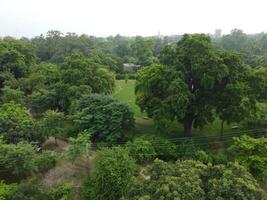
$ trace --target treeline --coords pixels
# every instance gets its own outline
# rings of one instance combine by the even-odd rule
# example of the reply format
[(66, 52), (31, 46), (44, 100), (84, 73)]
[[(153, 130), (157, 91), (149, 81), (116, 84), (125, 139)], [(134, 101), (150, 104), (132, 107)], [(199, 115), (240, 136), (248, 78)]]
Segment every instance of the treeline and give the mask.
[[(66, 57), (62, 64), (54, 64), (43, 62), (37, 63), (34, 49), (30, 43), (25, 41), (9, 39), (0, 40), (0, 87), (1, 91), (0, 98), (2, 104), (0, 108), (1, 122), (1, 134), (8, 143), (16, 143), (23, 140), (34, 141), (42, 141), (44, 136), (48, 137), (48, 133), (60, 138), (66, 138), (71, 135), (77, 134), (81, 129), (72, 123), (78, 124), (82, 124), (81, 120), (76, 120), (75, 113), (79, 116), (90, 114), (87, 106), (93, 106), (91, 112), (101, 116), (103, 106), (107, 106), (111, 118), (113, 112), (118, 113), (114, 116), (116, 120), (126, 121), (130, 118), (129, 124), (133, 123), (131, 117), (133, 117), (128, 107), (123, 105), (109, 97), (105, 96), (113, 93), (115, 86), (115, 77), (114, 73), (102, 65), (96, 60), (79, 53), (74, 53)], [(103, 119), (92, 118), (95, 126), (98, 120), (101, 125)], [(109, 129), (101, 128), (108, 132), (113, 128), (113, 131), (119, 130), (113, 127)], [(91, 94), (98, 94), (101, 96), (94, 96)], [(128, 118), (125, 113), (130, 113)], [(68, 123), (68, 128), (63, 130)], [(126, 127), (128, 123), (123, 124)], [(87, 94), (89, 97), (84, 98)], [(112, 137), (108, 136), (112, 140)]]
[(143, 37), (139, 36), (135, 37), (126, 37), (118, 35), (114, 37), (110, 37), (104, 38), (85, 35), (78, 35), (74, 33), (68, 33), (64, 35), (58, 31), (49, 31), (46, 35), (33, 38), (30, 41), (36, 49), (36, 53), (39, 61), (51, 62), (58, 64), (63, 62), (66, 57), (71, 55), (72, 53), (79, 52), (86, 56), (93, 57), (98, 60), (101, 60), (101, 63), (106, 66), (117, 72), (120, 72), (123, 63), (132, 63), (144, 66), (153, 63), (158, 55), (162, 47), (175, 39), (171, 37), (165, 37), (162, 39), (155, 37)]
[[(78, 35), (74, 33), (68, 33), (64, 34), (61, 32), (52, 30), (47, 32), (47, 34), (38, 36), (31, 39), (25, 38), (19, 39), (22, 41), (31, 43), (36, 50), (37, 62), (46, 62), (58, 64), (62, 64), (67, 57), (74, 53), (81, 53), (87, 57), (91, 57), (98, 61), (101, 64), (117, 72), (123, 72), (123, 63), (132, 63), (143, 66), (149, 65), (158, 61), (157, 57), (159, 56), (161, 50), (168, 44), (174, 44), (183, 37), (182, 35), (166, 36), (140, 37), (142, 36), (128, 37), (117, 35), (104, 38), (86, 35), (87, 34)], [(238, 51), (242, 56), (245, 62), (253, 67), (262, 66), (266, 66), (267, 42), (267, 33), (247, 34), (240, 30), (235, 28), (231, 33), (218, 38), (216, 37), (212, 37), (212, 42), (217, 46), (226, 50), (231, 50)], [(11, 40), (10, 36), (3, 39), (6, 40)]]
[[(50, 31), (44, 36), (42, 35), (31, 39), (30, 41), (36, 49), (38, 61), (45, 61), (55, 63), (62, 63), (66, 57), (75, 52), (80, 52), (86, 55), (96, 55), (107, 60), (102, 62), (117, 70), (115, 66), (119, 66), (121, 62), (126, 63), (133, 63), (145, 66), (154, 62), (165, 45), (170, 44), (174, 44), (183, 37), (182, 35), (168, 36), (163, 36), (143, 37), (139, 36), (135, 37), (127, 37), (118, 35), (105, 38), (90, 36), (84, 34), (82, 35), (78, 35), (74, 33), (70, 33), (64, 34), (59, 31)], [(212, 37), (212, 41), (217, 45), (226, 50), (232, 50), (240, 52), (245, 60), (246, 63), (254, 67), (262, 65), (266, 65), (267, 43), (267, 33), (247, 34), (238, 29), (233, 29), (230, 34), (224, 35), (220, 38)]]
[[(183, 124), (185, 136), (191, 136), (193, 127), (201, 128), (219, 118), (222, 122), (222, 134), (224, 123), (237, 122), (256, 127), (266, 126), (266, 113), (267, 69), (264, 64), (247, 65), (255, 60), (264, 60), (265, 48), (261, 41), (266, 35), (250, 36), (236, 30), (229, 35), (214, 39), (204, 34), (185, 35), (180, 38), (172, 37), (165, 38), (121, 37), (99, 38), (73, 34), (62, 35), (59, 31), (50, 31), (47, 35), (34, 38), (30, 40), (6, 38), (0, 40), (0, 177), (0, 199), (8, 200), (39, 199), (48, 200), (71, 199), (76, 186), (71, 181), (63, 181), (46, 189), (41, 181), (45, 173), (61, 161), (66, 161), (76, 165), (83, 164), (86, 172), (80, 179), (78, 193), (85, 199), (183, 199), (266, 199), (266, 195), (257, 182), (265, 183), (267, 173), (266, 138), (254, 139), (246, 136), (235, 138), (232, 146), (220, 154), (216, 151), (205, 152), (190, 139), (177, 139), (173, 141), (161, 138), (141, 138), (133, 132), (135, 125), (134, 116), (129, 106), (109, 96), (115, 90), (115, 74), (123, 72), (122, 63), (133, 63), (141, 67), (137, 70), (136, 89), (137, 105), (153, 119), (158, 129), (163, 131), (168, 127), (168, 123), (175, 121)], [(56, 140), (61, 139), (69, 143), (69, 147), (62, 153), (51, 151), (40, 151), (41, 144), (51, 136)], [(252, 57), (246, 56), (243, 49), (250, 49), (252, 45), (261, 45), (261, 53), (252, 53)], [(236, 44), (243, 47), (227, 46), (227, 41), (237, 36)], [(165, 161), (152, 161), (157, 158)], [(238, 41), (239, 36), (246, 39)]]

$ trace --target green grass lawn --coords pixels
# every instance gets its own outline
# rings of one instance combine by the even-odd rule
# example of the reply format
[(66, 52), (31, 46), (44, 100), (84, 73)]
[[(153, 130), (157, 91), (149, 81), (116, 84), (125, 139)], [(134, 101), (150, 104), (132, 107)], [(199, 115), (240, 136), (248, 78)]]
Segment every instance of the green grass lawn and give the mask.
[[(113, 96), (119, 100), (129, 105), (133, 111), (135, 116), (136, 126), (136, 133), (134, 134), (141, 135), (147, 135), (145, 136), (153, 135), (157, 135), (162, 137), (171, 139), (179, 137), (183, 137), (183, 127), (180, 123), (176, 122), (169, 123), (167, 127), (162, 130), (158, 130), (154, 127), (153, 120), (146, 117), (146, 114), (141, 112), (139, 107), (135, 104), (135, 95), (134, 91), (135, 85), (135, 80), (129, 80), (126, 84), (124, 80), (116, 80), (116, 88)], [(219, 140), (220, 120), (216, 119), (213, 123), (206, 126), (202, 129), (193, 129), (193, 134), (194, 138), (198, 139), (202, 142), (205, 142), (213, 140)], [(235, 131), (231, 129), (232, 125), (225, 124), (225, 133)], [(225, 140), (229, 141), (229, 137), (226, 137)]]
[(135, 117), (144, 117), (146, 116), (145, 113), (142, 113), (139, 107), (136, 105), (135, 100), (135, 95), (134, 91), (135, 85), (135, 80), (128, 80), (128, 81), (126, 84), (124, 80), (117, 80), (116, 83), (116, 87), (115, 92), (113, 96), (122, 102), (128, 104), (134, 113)]

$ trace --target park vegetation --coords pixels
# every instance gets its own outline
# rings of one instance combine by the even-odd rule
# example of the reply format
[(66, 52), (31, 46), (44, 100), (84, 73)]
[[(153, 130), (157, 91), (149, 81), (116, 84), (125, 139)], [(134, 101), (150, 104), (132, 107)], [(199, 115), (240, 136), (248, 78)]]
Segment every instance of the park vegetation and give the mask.
[[(31, 39), (25, 38), (18, 39), (7, 37), (0, 39), (0, 200), (91, 200), (168, 200), (181, 199), (186, 200), (201, 199), (266, 200), (267, 178), (267, 33), (249, 35), (236, 28), (230, 34), (215, 38), (204, 34), (186, 34), (182, 36), (150, 37), (125, 37), (119, 35), (105, 38), (52, 31)], [(128, 88), (124, 96), (120, 95), (124, 88)]]

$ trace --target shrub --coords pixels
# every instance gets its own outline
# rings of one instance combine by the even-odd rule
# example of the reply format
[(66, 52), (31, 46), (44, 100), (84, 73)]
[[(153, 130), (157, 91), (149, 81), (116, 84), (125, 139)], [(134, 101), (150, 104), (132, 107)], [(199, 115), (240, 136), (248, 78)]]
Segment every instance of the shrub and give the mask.
[(224, 151), (220, 151), (215, 153), (210, 154), (211, 159), (213, 164), (227, 164), (229, 161), (227, 156), (225, 152)]
[(173, 160), (177, 159), (177, 152), (176, 154), (177, 149), (176, 144), (175, 144), (171, 142), (167, 139), (165, 139), (161, 137), (151, 137), (153, 138), (149, 138), (149, 140), (152, 144), (155, 150), (157, 158), (164, 160)]
[(56, 165), (57, 158), (56, 155), (55, 155), (50, 152), (46, 151), (41, 154), (37, 156), (36, 161), (37, 167), (39, 172), (43, 172), (42, 173), (47, 171), (52, 168)]
[(207, 195), (208, 199), (232, 199), (236, 200), (240, 199), (244, 200), (257, 199), (266, 199), (267, 197), (265, 193), (259, 186), (256, 181), (248, 171), (243, 167), (236, 163), (226, 166), (222, 165), (217, 165), (209, 167), (207, 175), (208, 176), (208, 180), (206, 184)]
[(124, 139), (124, 135), (125, 131), (129, 130), (134, 127), (134, 122), (133, 113), (130, 109), (128, 105), (119, 102), (119, 101), (108, 96), (102, 95), (92, 94), (94, 95), (87, 95), (83, 96), (80, 100), (75, 102), (72, 106), (72, 118), (79, 132), (80, 132), (86, 129), (90, 130), (93, 141), (98, 141), (112, 143), (120, 141)]
[(2, 167), (10, 173), (16, 176), (20, 177), (24, 177), (29, 175), (33, 172), (37, 170), (36, 159), (36, 153), (34, 147), (30, 144), (25, 142), (21, 142), (16, 144), (5, 144), (2, 139), (1, 137), (0, 140), (0, 159), (1, 167)]
[(228, 150), (229, 155), (232, 159), (237, 160), (241, 164), (247, 168), (256, 179), (262, 182), (267, 182), (267, 156), (266, 158), (267, 152), (267, 138), (261, 138), (255, 139), (245, 135), (238, 138), (234, 138), (234, 144), (229, 147)]
[(127, 147), (129, 150), (129, 154), (135, 159), (140, 162), (145, 161), (153, 160), (155, 158), (156, 154), (154, 147), (153, 147), (151, 142), (142, 138), (138, 138), (133, 141), (134, 142), (129, 142), (127, 143)]
[(203, 150), (200, 150), (196, 151), (196, 152), (194, 156), (194, 159), (200, 161), (205, 164), (211, 163), (212, 161), (211, 157), (204, 151)]
[(71, 195), (71, 192), (72, 184), (68, 182), (64, 182), (55, 186), (47, 192), (47, 196), (49, 197), (49, 200), (69, 200)]
[(259, 186), (251, 174), (247, 172), (245, 168), (235, 163), (227, 166), (223, 165), (206, 165), (199, 161), (187, 160), (179, 160), (175, 163), (169, 163), (156, 159), (152, 166), (148, 166), (145, 170), (147, 171), (146, 177), (140, 173), (138, 177), (133, 177), (128, 186), (128, 191), (124, 198), (128, 200), (155, 199), (179, 199), (192, 200), (197, 199), (201, 200), (222, 199), (242, 200), (259, 199), (266, 199), (267, 197), (263, 190)]
[(120, 147), (114, 147), (111, 149), (103, 149), (98, 152), (95, 159), (95, 169), (93, 172), (92, 177), (89, 178), (85, 186), (85, 199), (104, 200), (108, 199), (111, 200), (118, 200), (121, 196), (125, 194), (127, 186), (135, 170), (135, 166), (134, 161), (129, 155), (127, 149)]
[(13, 102), (3, 104), (0, 108), (0, 133), (8, 143), (15, 143), (26, 140), (31, 141), (40, 140), (41, 136), (34, 133), (34, 122), (32, 118), (30, 116), (27, 110), (22, 106)]
[(65, 117), (63, 112), (60, 112), (52, 110), (49, 110), (44, 113), (44, 116), (40, 122), (40, 127), (43, 134), (44, 135), (48, 137), (51, 136), (56, 137), (54, 138), (65, 139), (66, 137), (66, 132), (65, 128), (66, 122), (66, 117)]
[(146, 199), (200, 199), (198, 200), (205, 199), (205, 193), (202, 186), (202, 182), (201, 177), (202, 171), (206, 169), (206, 166), (200, 162), (196, 161), (177, 161), (175, 164), (169, 163), (156, 159), (151, 167), (147, 169), (150, 178), (145, 178), (141, 176), (133, 179), (128, 188), (128, 192), (125, 199), (129, 200)]
[(179, 145), (178, 143), (177, 150), (177, 155), (179, 159), (191, 159), (195, 154), (198, 149), (195, 144), (193, 140), (191, 139), (187, 139), (183, 140)]
[(6, 200), (12, 191), (16, 188), (16, 184), (12, 184), (8, 185), (2, 182), (0, 182), (0, 200)]
[(78, 138), (69, 138), (69, 142), (70, 146), (68, 150), (68, 157), (73, 161), (74, 161), (79, 157), (83, 155), (87, 156), (88, 157), (90, 153), (91, 149), (91, 144), (90, 137), (91, 133), (87, 130), (85, 130), (76, 137)]
[(7, 200), (49, 200), (46, 194), (44, 194), (42, 190), (39, 188), (41, 188), (37, 181), (32, 179), (33, 180), (24, 181), (19, 184), (8, 196), (6, 199)]

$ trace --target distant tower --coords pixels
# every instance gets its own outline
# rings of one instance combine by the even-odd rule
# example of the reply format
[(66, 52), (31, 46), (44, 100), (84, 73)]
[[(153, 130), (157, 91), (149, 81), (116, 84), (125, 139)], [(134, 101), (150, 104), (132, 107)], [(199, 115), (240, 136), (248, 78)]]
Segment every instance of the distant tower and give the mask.
[(222, 30), (220, 29), (216, 29), (215, 31), (215, 35), (214, 33), (215, 38), (220, 38), (222, 33)]
[(162, 39), (163, 39), (163, 37), (160, 32), (159, 30), (158, 33), (157, 38)]

